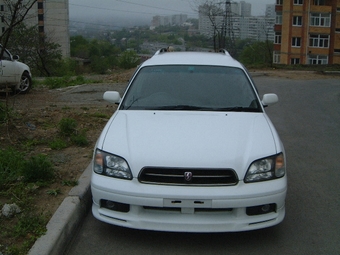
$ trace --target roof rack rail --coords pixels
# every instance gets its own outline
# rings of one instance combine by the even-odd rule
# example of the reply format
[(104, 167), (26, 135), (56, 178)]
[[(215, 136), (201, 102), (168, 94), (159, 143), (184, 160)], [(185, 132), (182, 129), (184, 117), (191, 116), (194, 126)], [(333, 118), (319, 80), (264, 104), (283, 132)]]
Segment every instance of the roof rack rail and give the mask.
[(217, 52), (222, 53), (223, 53), (228, 56), (231, 56), (229, 52), (225, 49), (222, 48)]
[(162, 48), (155, 53), (155, 55), (157, 55), (161, 53), (168, 52), (173, 52), (174, 50), (175, 49), (171, 46), (166, 47), (168, 48)]

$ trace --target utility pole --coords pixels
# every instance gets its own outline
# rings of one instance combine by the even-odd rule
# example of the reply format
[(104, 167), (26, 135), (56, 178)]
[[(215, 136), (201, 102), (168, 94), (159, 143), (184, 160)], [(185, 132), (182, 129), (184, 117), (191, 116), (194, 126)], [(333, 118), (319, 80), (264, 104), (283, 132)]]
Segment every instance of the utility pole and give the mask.
[(232, 56), (234, 56), (236, 52), (235, 51), (235, 41), (233, 29), (233, 14), (231, 8), (231, 2), (230, 0), (226, 0), (225, 5), (225, 30), (224, 37), (226, 41), (224, 44), (226, 48)]

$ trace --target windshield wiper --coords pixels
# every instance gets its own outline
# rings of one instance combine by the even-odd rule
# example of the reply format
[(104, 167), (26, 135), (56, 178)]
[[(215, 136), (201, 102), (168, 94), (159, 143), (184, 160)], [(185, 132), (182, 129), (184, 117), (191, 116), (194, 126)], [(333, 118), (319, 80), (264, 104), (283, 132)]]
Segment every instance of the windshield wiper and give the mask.
[(257, 108), (244, 107), (236, 106), (235, 107), (231, 107), (217, 108), (211, 108), (212, 111), (223, 111), (240, 112), (261, 112), (261, 110)]
[(153, 108), (153, 110), (186, 110), (205, 111), (220, 111), (224, 112), (224, 111), (243, 112), (260, 112), (260, 109), (255, 108), (243, 107), (238, 107), (240, 106), (234, 107), (222, 107), (218, 108), (210, 107), (205, 107), (186, 105), (171, 105), (167, 106), (162, 106)]
[(168, 106), (161, 106), (153, 108), (155, 110), (201, 110), (206, 109), (201, 107), (196, 106), (186, 105), (170, 105)]

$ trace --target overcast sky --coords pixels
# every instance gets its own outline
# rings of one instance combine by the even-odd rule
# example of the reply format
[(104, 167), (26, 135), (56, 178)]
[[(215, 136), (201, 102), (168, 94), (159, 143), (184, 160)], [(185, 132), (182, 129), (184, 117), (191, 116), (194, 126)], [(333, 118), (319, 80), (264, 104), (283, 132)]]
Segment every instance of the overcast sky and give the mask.
[[(70, 21), (78, 21), (80, 18), (89, 22), (105, 22), (105, 20), (109, 20), (118, 26), (127, 25), (125, 26), (138, 25), (149, 25), (153, 16), (160, 15), (186, 14), (190, 17), (198, 17), (196, 10), (199, 2), (204, 2), (204, 0), (69, 0), (70, 14)], [(252, 4), (252, 15), (264, 15), (266, 6), (266, 4), (275, 4), (276, 0), (245, 0), (245, 2)], [(224, 3), (224, 0), (219, 1)]]

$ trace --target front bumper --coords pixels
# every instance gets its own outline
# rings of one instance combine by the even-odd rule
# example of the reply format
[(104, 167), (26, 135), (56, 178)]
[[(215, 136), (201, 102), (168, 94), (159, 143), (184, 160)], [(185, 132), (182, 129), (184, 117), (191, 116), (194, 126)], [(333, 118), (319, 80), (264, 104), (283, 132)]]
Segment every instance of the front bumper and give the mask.
[[(253, 230), (272, 226), (281, 222), (285, 215), (285, 201), (287, 184), (286, 177), (276, 180), (251, 184), (245, 184), (241, 182), (235, 186), (211, 187), (195, 187), (173, 186), (140, 184), (137, 180), (128, 181), (115, 179), (93, 174), (91, 184), (93, 199), (92, 210), (94, 217), (104, 222), (120, 226), (138, 229), (162, 231), (187, 232), (229, 232)], [(268, 213), (250, 216), (246, 212), (246, 208), (269, 204), (275, 204), (275, 210)], [(107, 200), (117, 203), (122, 203), (129, 206), (129, 210), (125, 212), (113, 210), (101, 206), (103, 200)]]

